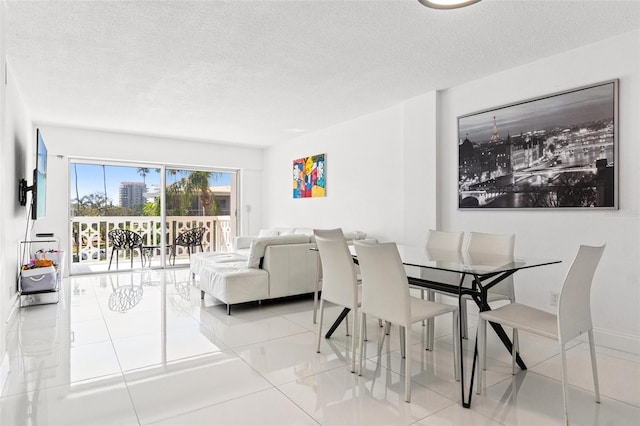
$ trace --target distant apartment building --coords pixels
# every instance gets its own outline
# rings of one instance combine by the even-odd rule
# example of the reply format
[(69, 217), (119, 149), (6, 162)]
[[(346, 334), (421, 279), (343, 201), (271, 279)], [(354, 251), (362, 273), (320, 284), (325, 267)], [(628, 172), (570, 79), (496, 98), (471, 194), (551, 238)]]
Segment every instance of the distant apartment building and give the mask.
[(119, 205), (122, 207), (132, 207), (144, 204), (145, 200), (146, 185), (142, 182), (121, 182), (119, 189)]
[(209, 188), (212, 191), (217, 208), (217, 214), (223, 216), (230, 215), (231, 207), (231, 186), (217, 186)]

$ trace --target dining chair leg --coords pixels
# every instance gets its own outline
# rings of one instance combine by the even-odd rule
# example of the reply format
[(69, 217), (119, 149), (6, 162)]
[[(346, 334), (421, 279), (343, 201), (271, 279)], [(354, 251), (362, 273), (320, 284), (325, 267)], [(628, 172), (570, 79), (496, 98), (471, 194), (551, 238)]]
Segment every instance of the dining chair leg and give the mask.
[[(432, 351), (434, 347), (435, 335), (435, 318), (430, 318), (427, 322), (428, 331), (427, 334), (427, 349)], [(435, 292), (431, 290), (427, 290), (427, 300), (435, 302)]]
[(561, 352), (562, 368), (562, 380), (563, 396), (563, 400), (565, 423), (567, 426), (569, 425), (568, 402), (568, 391), (567, 370), (567, 366), (565, 346), (562, 342), (560, 348)]
[(365, 324), (364, 322), (364, 329), (363, 334), (364, 332), (363, 338), (364, 336), (364, 341), (368, 341), (367, 327), (366, 324), (366, 314), (364, 317)]
[(425, 335), (425, 350), (431, 350), (433, 349), (432, 344), (432, 339), (433, 339), (431, 331), (431, 319), (423, 321), (423, 325), (425, 328), (424, 337)]
[(410, 384), (411, 380), (411, 366), (410, 345), (410, 330), (408, 326), (406, 327), (401, 327), (400, 335), (405, 337), (403, 339), (403, 344), (405, 356), (405, 399), (408, 404), (411, 400), (411, 388)]
[(117, 251), (112, 249), (112, 253), (111, 254), (109, 263), (108, 270), (110, 270), (114, 254)]
[(351, 372), (355, 374), (355, 366), (357, 341), (359, 336), (362, 336), (357, 333), (358, 320), (357, 322), (358, 317), (357, 314), (356, 309), (352, 309), (353, 315), (353, 330), (354, 330), (352, 338), (352, 349), (351, 347), (352, 353)]
[[(358, 358), (358, 368), (357, 372), (360, 377), (362, 374), (363, 357), (364, 343), (364, 339), (360, 337), (359, 341)], [(366, 318), (365, 313), (360, 310), (360, 329), (359, 336), (363, 336), (366, 328), (365, 324), (366, 322)]]
[(314, 295), (314, 299), (313, 316), (313, 324), (317, 324), (317, 312), (318, 302), (319, 284), (319, 280), (316, 280)]
[[(406, 349), (405, 345), (406, 341), (406, 329), (401, 326), (399, 328), (399, 332), (401, 351), (401, 356), (403, 359), (406, 358)], [(405, 332), (402, 332), (404, 328)]]
[(461, 320), (460, 323), (461, 331), (463, 339), (468, 339), (468, 329), (467, 308), (467, 301), (463, 298), (462, 303), (460, 306), (460, 316)]
[[(424, 289), (420, 289), (420, 297), (423, 301), (425, 298), (425, 291)], [(422, 326), (426, 326), (427, 325), (427, 321), (428, 320), (424, 319), (422, 321)]]
[(391, 323), (387, 321), (385, 323), (385, 327), (384, 334), (388, 336), (390, 333), (390, 329)]
[[(479, 321), (478, 326), (478, 327), (482, 327), (480, 331), (484, 337), (481, 344), (482, 348), (481, 349), (485, 355), (485, 356), (480, 359), (480, 364), (482, 365), (478, 366), (484, 371), (486, 370), (486, 359), (487, 337), (487, 321)], [(480, 346), (480, 341), (479, 344)]]
[[(478, 361), (481, 365), (486, 367), (486, 320), (480, 318), (478, 324), (478, 333), (477, 331), (478, 339)], [(476, 393), (480, 395), (482, 390), (483, 370), (486, 368), (480, 368), (480, 366), (477, 370), (477, 384)]]
[(589, 330), (588, 335), (590, 350), (591, 359), (593, 376), (594, 386), (595, 399), (597, 403), (601, 403), (600, 402), (599, 381), (598, 380), (597, 366), (594, 337), (593, 334), (593, 330)]
[(453, 332), (452, 337), (453, 335), (454, 363), (454, 377), (456, 381), (460, 381), (460, 364), (459, 366), (460, 353), (461, 353), (459, 345), (459, 319), (456, 311), (452, 312), (453, 324)]
[(346, 337), (347, 336), (351, 335), (349, 333), (349, 318), (348, 314), (345, 318), (346, 333)]
[(318, 332), (317, 347), (317, 353), (320, 353), (320, 348), (322, 333), (322, 329), (324, 305), (324, 299), (320, 299), (319, 314)]

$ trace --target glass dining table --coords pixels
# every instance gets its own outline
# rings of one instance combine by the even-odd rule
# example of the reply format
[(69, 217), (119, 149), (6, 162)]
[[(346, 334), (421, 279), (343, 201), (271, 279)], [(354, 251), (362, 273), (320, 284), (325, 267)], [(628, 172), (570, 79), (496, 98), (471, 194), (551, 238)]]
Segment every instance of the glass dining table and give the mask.
[[(416, 268), (419, 273), (408, 276), (409, 286), (446, 293), (458, 298), (459, 307), (468, 300), (463, 295), (468, 295), (476, 304), (480, 311), (491, 310), (487, 298), (488, 291), (497, 284), (519, 271), (560, 263), (560, 260), (521, 257), (501, 256), (489, 254), (474, 254), (441, 250), (428, 250), (423, 247), (403, 245), (397, 245), (400, 256), (404, 265)], [(464, 358), (460, 356), (462, 405), (466, 408), (470, 408), (473, 384), (478, 353), (476, 344), (474, 351), (472, 368), (467, 397), (465, 395)], [(512, 342), (500, 324), (489, 323), (507, 349), (511, 354)], [(350, 310), (345, 309), (336, 320), (325, 336), (329, 338)], [(519, 353), (516, 361), (523, 371), (527, 368)], [(357, 263), (355, 248), (350, 246), (351, 253)], [(463, 335), (461, 326), (460, 329), (460, 347), (462, 347)]]

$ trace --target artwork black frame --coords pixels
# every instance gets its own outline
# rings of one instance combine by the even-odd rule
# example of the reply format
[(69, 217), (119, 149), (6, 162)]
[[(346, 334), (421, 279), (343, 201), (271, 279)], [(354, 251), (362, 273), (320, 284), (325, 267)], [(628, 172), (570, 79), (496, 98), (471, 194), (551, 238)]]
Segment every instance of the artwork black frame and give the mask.
[(618, 209), (618, 80), (615, 79), (477, 112), (458, 117), (458, 208), (466, 210), (503, 209)]

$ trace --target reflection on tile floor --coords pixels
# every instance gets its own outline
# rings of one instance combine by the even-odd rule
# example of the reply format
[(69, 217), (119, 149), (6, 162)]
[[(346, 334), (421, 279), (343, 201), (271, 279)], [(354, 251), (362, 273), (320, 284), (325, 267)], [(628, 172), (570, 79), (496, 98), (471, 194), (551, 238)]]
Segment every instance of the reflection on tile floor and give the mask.
[[(207, 296), (203, 302), (187, 270), (152, 270), (69, 278), (64, 281), (60, 304), (21, 308), (7, 326), (7, 355), (2, 368), (10, 370), (0, 393), (0, 425), (81, 425), (96, 424), (149, 425), (245, 424), (266, 425), (296, 424), (475, 425), (518, 425), (563, 424), (560, 361), (555, 343), (522, 333), (521, 349), (530, 370), (511, 376), (510, 357), (490, 333), (483, 393), (474, 395), (470, 411), (460, 406), (460, 385), (454, 378), (449, 318), (438, 321), (434, 351), (424, 351), (423, 326), (413, 326), (411, 351), (412, 403), (404, 403), (404, 360), (400, 355), (397, 327), (386, 337), (374, 318), (367, 322), (368, 338), (362, 375), (350, 374), (351, 340), (342, 325), (330, 340), (322, 339), (321, 353), (316, 353), (317, 337), (312, 319), (313, 302), (310, 296), (275, 302), (253, 303), (235, 306), (231, 317), (226, 315), (226, 307)], [(570, 391), (570, 413), (572, 424), (640, 425), (640, 356), (598, 347), (598, 362), (602, 403), (594, 403), (588, 347), (577, 341), (568, 352)], [(328, 306), (322, 330), (327, 330), (341, 308)], [(469, 374), (473, 352), (473, 339), (465, 344), (465, 371)]]

